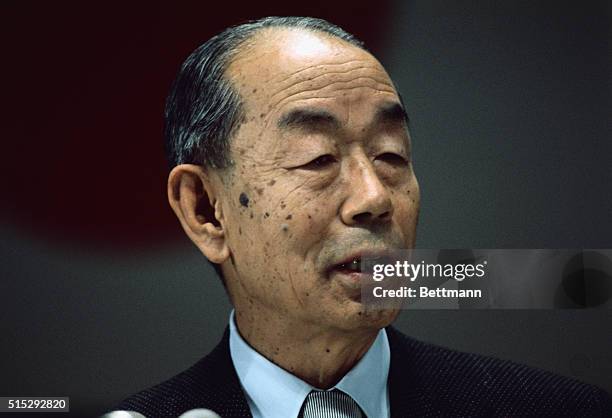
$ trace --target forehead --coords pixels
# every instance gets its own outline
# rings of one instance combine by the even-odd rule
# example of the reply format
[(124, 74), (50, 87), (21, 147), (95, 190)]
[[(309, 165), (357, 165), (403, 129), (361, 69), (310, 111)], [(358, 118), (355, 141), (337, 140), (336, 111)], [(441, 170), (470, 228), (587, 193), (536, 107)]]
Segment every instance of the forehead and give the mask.
[(394, 86), (383, 67), (371, 54), (354, 45), (326, 34), (299, 29), (271, 28), (258, 32), (233, 60), (228, 69), (227, 75), (241, 95), (247, 112), (256, 110), (262, 114), (278, 111), (299, 101), (306, 101), (314, 99), (332, 99), (340, 97), (348, 98), (352, 94), (369, 95), (373, 93), (391, 97), (397, 97)]

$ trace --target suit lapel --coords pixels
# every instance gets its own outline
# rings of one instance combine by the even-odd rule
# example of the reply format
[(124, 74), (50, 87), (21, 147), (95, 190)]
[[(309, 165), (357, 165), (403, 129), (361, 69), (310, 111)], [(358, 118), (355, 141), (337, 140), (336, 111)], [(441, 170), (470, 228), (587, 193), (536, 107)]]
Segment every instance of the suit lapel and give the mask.
[(413, 416), (443, 416), (442, 412), (428, 394), (418, 378), (419, 366), (415, 360), (415, 351), (419, 342), (407, 337), (392, 327), (386, 328), (389, 341), (391, 358), (388, 385), (390, 401), (391, 418), (403, 418)]
[(226, 328), (222, 339), (212, 352), (201, 360), (188, 371), (189, 378), (193, 379), (192, 384), (198, 387), (201, 403), (211, 409), (224, 418), (252, 418), (245, 395), (242, 389), (231, 358), (229, 346), (229, 328)]

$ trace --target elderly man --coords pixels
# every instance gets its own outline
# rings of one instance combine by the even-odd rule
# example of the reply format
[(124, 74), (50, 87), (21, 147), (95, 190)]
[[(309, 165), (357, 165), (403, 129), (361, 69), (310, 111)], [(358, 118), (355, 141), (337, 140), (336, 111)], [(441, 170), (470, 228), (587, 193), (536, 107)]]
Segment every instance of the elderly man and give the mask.
[(234, 308), (222, 343), (196, 365), (173, 378), (124, 401), (118, 408), (153, 416), (173, 417), (191, 409), (207, 407), (223, 417), (380, 417), (431, 416), (605, 415), (611, 400), (602, 390), (568, 379), (504, 361), (461, 353), (415, 341), (389, 327), (399, 311), (366, 309), (360, 301), (360, 258), (396, 248), (413, 248), (419, 208), (419, 187), (412, 167), (407, 118), (400, 96), (384, 68), (352, 35), (320, 19), (272, 17), (227, 29), (198, 48), (183, 64), (168, 101), (166, 115), (166, 141), (173, 168), (168, 179), (168, 199), (186, 233), (219, 272)]

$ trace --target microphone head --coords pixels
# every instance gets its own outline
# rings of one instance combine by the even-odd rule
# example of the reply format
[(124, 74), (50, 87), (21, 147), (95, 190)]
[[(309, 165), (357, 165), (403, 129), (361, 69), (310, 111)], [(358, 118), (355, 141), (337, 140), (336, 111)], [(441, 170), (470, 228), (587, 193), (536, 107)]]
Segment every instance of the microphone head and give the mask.
[(179, 416), (179, 418), (221, 418), (219, 415), (212, 411), (208, 409), (194, 409), (187, 411)]
[(101, 416), (100, 418), (146, 418), (145, 416), (137, 412), (131, 411), (120, 410), (116, 411), (112, 411)]

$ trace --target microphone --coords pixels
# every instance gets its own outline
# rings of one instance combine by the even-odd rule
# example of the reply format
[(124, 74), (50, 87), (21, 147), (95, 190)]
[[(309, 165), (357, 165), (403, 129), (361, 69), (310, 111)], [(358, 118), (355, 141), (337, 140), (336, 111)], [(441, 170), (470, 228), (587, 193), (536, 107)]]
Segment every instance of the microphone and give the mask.
[(221, 418), (220, 416), (211, 410), (207, 409), (194, 409), (187, 411), (179, 416), (179, 418)]
[(101, 416), (100, 418), (146, 418), (145, 416), (137, 412), (131, 411), (120, 410), (116, 411), (112, 411)]
[[(178, 418), (221, 418), (218, 414), (208, 409), (192, 409), (181, 414)], [(118, 411), (113, 411), (101, 416), (100, 418), (146, 418), (145, 416), (137, 412), (131, 411), (120, 410)]]

